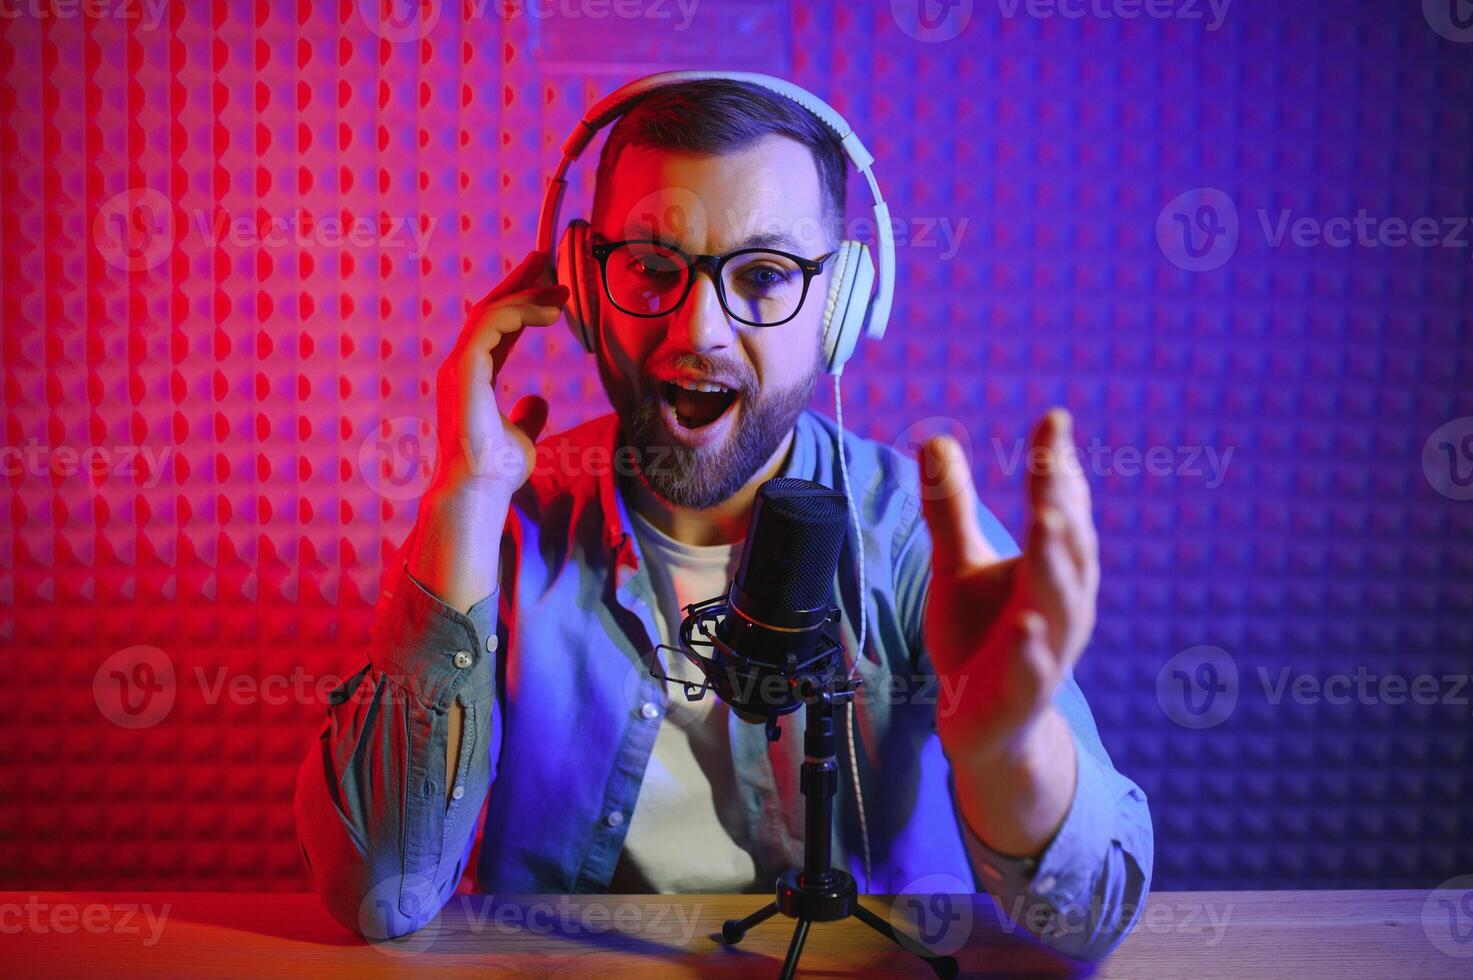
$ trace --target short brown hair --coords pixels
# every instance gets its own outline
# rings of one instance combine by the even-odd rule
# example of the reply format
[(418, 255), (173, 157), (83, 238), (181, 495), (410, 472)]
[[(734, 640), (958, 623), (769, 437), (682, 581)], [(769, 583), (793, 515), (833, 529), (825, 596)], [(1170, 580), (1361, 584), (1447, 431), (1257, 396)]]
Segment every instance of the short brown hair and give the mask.
[(748, 82), (723, 79), (706, 79), (660, 88), (643, 97), (613, 124), (601, 151), (595, 178), (592, 213), (595, 223), (606, 205), (609, 184), (616, 159), (625, 147), (636, 146), (696, 154), (733, 153), (768, 135), (783, 135), (808, 147), (815, 161), (820, 183), (823, 218), (835, 241), (842, 240), (848, 157), (836, 135), (812, 113), (786, 97)]

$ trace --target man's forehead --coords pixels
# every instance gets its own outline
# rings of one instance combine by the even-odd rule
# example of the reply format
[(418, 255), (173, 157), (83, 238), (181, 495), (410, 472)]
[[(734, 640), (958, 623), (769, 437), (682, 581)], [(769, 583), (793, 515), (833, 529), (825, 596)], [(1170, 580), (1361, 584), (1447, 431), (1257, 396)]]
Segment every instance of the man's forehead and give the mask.
[(774, 135), (732, 154), (698, 155), (652, 147), (626, 147), (615, 161), (605, 208), (596, 230), (606, 239), (651, 238), (672, 242), (693, 251), (723, 252), (741, 248), (767, 247), (806, 254), (827, 241), (819, 177), (810, 151), (795, 141)]

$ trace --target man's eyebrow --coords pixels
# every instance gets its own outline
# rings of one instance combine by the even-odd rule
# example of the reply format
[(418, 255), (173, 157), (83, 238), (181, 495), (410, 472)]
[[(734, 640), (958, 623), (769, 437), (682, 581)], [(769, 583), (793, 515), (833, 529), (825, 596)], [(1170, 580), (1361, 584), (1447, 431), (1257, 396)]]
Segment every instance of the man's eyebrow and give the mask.
[[(758, 232), (749, 235), (721, 250), (719, 254), (751, 248), (770, 248), (795, 253), (800, 253), (800, 246), (790, 235), (778, 232)], [(653, 240), (669, 246), (682, 247), (673, 237), (666, 236), (657, 232), (640, 234), (640, 240)], [(608, 237), (593, 231), (595, 241), (612, 241)]]
[(798, 243), (788, 235), (781, 233), (764, 232), (752, 234), (731, 246), (727, 251), (734, 251), (747, 248), (774, 248), (791, 252), (798, 252)]

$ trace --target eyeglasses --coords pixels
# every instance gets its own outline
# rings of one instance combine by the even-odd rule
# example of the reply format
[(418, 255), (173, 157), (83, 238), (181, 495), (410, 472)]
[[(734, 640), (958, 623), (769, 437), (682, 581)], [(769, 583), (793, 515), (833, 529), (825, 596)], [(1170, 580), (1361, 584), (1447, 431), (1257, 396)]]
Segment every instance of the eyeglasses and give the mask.
[(617, 309), (632, 316), (655, 317), (671, 313), (683, 303), (692, 286), (697, 268), (709, 268), (723, 309), (731, 317), (749, 326), (776, 326), (791, 320), (801, 308), (813, 277), (819, 274), (834, 251), (812, 260), (777, 250), (758, 248), (741, 249), (721, 255), (691, 255), (672, 244), (651, 238), (592, 244), (591, 253), (600, 265), (606, 296)]

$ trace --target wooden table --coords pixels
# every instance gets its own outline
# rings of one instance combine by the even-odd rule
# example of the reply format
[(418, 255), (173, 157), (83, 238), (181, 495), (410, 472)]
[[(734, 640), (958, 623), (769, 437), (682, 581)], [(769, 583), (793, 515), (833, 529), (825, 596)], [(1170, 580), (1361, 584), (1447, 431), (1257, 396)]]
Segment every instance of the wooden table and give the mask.
[[(160, 977), (184, 974), (252, 977), (336, 973), (369, 976), (465, 971), (518, 976), (597, 976), (604, 980), (652, 975), (768, 977), (778, 974), (794, 924), (780, 914), (757, 927), (735, 948), (712, 940), (725, 918), (742, 916), (764, 904), (763, 896), (455, 896), (437, 920), (410, 938), (370, 945), (335, 923), (311, 894), (0, 892), (0, 959), (9, 975)], [(1105, 977), (1473, 977), (1473, 942), (1449, 945), (1447, 925), (1423, 891), (1157, 893), (1152, 896), (1134, 932), (1096, 974)], [(929, 910), (952, 921), (951, 930), (932, 929), (939, 945), (956, 945), (964, 976), (1067, 975), (1082, 970), (1023, 937), (987, 896), (945, 896)], [(798, 976), (931, 976), (929, 969), (854, 919), (811, 927)], [(914, 925), (914, 901), (865, 895), (863, 904), (880, 914)]]

